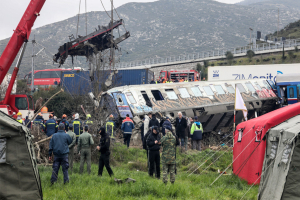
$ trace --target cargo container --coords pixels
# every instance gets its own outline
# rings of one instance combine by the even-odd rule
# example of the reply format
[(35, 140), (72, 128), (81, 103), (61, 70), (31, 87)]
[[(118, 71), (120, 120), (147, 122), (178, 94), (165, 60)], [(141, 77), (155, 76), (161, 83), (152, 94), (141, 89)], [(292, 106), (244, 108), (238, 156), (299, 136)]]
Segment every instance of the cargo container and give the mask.
[[(65, 71), (61, 73), (61, 84), (65, 91), (73, 95), (84, 95), (90, 92), (94, 92), (93, 89), (101, 89), (101, 85), (103, 85), (108, 77), (111, 71), (106, 70), (98, 74), (96, 72), (94, 75), (94, 82), (91, 81), (89, 75), (90, 71), (82, 71), (76, 70), (78, 71)], [(113, 75), (112, 84), (113, 87), (129, 85), (134, 85), (149, 84), (154, 77), (154, 73), (149, 69), (145, 68), (137, 69), (125, 69), (119, 69), (117, 74)]]

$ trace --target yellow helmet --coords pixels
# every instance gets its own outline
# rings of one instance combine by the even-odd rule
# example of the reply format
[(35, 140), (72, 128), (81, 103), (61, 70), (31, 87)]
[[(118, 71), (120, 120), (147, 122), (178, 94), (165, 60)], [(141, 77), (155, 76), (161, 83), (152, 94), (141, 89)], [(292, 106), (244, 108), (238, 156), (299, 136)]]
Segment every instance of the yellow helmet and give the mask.
[(21, 116), (22, 114), (23, 113), (19, 112), (18, 111), (17, 116)]
[(91, 115), (89, 114), (86, 115), (87, 118), (91, 118)]

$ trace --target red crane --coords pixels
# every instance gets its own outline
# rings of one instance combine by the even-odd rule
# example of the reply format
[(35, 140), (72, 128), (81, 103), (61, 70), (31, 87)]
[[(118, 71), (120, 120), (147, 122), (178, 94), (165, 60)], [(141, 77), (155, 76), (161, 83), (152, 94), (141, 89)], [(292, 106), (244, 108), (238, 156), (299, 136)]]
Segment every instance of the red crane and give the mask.
[(19, 68), (31, 31), (32, 28), (36, 19), (40, 14), (39, 14), (46, 0), (31, 0), (26, 10), (12, 36), (0, 58), (0, 84), (2, 83), (13, 62), (21, 48), (23, 46), (17, 65), (14, 69), (11, 79), (6, 92), (4, 100), (0, 102), (0, 110), (10, 115), (14, 112), (21, 112), (25, 116), (29, 116), (33, 114), (33, 110), (31, 112), (29, 108), (33, 109), (33, 105), (32, 100), (28, 98), (28, 96), (23, 94), (19, 95), (12, 95), (11, 92), (19, 70)]

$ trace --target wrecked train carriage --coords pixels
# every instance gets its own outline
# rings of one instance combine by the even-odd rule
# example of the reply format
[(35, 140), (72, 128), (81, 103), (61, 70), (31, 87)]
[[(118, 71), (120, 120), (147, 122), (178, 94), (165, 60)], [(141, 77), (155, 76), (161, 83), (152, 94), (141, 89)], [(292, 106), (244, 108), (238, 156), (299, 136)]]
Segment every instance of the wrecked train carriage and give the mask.
[[(235, 87), (238, 87), (244, 100), (248, 110), (248, 119), (254, 117), (255, 113), (261, 115), (276, 109), (276, 103), (278, 99), (267, 80), (259, 79), (255, 80), (245, 80), (223, 81), (205, 82), (207, 81), (197, 82), (190, 82), (163, 84), (133, 85), (113, 88), (102, 95), (100, 103), (106, 115), (113, 113), (115, 120), (125, 118), (127, 113), (132, 117), (138, 116), (142, 119), (147, 112), (159, 113), (163, 116), (176, 117), (179, 110), (187, 117), (198, 116), (204, 128), (204, 132), (217, 131), (224, 127), (233, 126), (235, 94)], [(237, 111), (236, 122), (238, 123), (242, 121), (243, 115), (241, 111)]]

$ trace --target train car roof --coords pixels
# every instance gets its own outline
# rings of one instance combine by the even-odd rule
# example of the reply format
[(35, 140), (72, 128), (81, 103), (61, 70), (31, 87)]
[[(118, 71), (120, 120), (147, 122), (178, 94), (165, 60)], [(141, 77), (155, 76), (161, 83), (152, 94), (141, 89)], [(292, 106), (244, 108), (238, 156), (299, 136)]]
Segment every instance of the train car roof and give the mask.
[(298, 73), (294, 73), (296, 74), (278, 74), (276, 78), (276, 84), (279, 85), (289, 85), (293, 84), (298, 85), (300, 81), (300, 74)]

